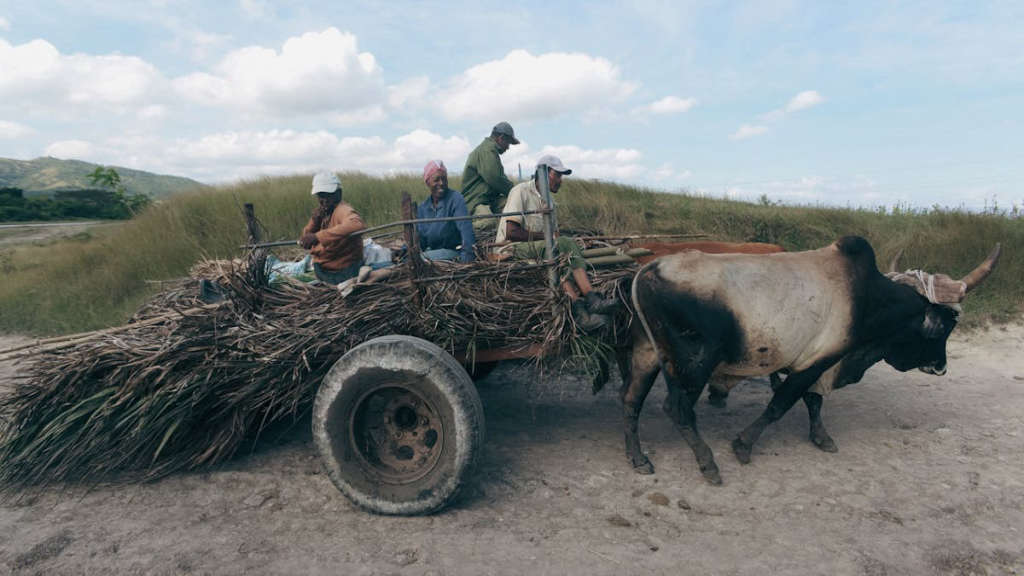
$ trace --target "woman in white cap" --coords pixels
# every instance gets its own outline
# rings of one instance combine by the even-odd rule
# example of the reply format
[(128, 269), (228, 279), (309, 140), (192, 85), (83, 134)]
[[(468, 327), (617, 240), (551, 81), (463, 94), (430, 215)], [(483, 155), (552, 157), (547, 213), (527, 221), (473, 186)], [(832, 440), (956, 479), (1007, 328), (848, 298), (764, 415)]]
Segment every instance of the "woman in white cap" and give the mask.
[(320, 281), (335, 285), (357, 276), (363, 259), (363, 243), (360, 236), (351, 234), (365, 228), (365, 224), (359, 214), (348, 204), (342, 201), (342, 186), (336, 175), (330, 172), (319, 172), (313, 178), (311, 194), (318, 198), (318, 205), (302, 232), (299, 242), (312, 256), (315, 274)]

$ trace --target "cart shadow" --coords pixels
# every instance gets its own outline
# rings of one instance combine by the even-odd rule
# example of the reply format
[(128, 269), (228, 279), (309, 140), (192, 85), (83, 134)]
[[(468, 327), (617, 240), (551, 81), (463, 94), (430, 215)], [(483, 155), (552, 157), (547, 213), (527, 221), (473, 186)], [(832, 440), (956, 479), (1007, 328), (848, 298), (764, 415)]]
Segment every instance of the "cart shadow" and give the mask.
[[(539, 486), (570, 485), (575, 481), (586, 481), (588, 473), (624, 474), (631, 479), (633, 472), (625, 457), (623, 442), (623, 417), (618, 391), (622, 383), (616, 375), (598, 395), (590, 394), (590, 381), (581, 375), (563, 375), (549, 385), (538, 382), (538, 377), (525, 366), (507, 369), (501, 367), (477, 385), (484, 408), (486, 432), (484, 449), (473, 476), (453, 509), (469, 509), (520, 500)], [(727, 447), (732, 438), (763, 411), (772, 394), (766, 378), (747, 381), (733, 390), (727, 409), (708, 405), (705, 394), (696, 407), (702, 434), (714, 445), (720, 458), (731, 457)], [(681, 462), (689, 464), (691, 452), (661, 408), (666, 391), (660, 376), (644, 406), (640, 421), (644, 448), (653, 454), (678, 452)], [(775, 435), (784, 438), (786, 442), (803, 442), (806, 434), (806, 415), (788, 415), (764, 436), (767, 446)]]

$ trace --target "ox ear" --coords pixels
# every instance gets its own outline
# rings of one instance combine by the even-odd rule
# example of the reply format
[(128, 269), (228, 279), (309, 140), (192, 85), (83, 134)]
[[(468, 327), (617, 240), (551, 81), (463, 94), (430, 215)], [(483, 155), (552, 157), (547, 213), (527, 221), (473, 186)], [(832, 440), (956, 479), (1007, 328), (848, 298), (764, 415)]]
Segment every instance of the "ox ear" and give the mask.
[(989, 274), (993, 271), (1001, 254), (1001, 243), (997, 243), (992, 251), (986, 259), (968, 274), (960, 280), (966, 284), (966, 292), (969, 292), (987, 278)]
[(898, 268), (900, 259), (901, 259), (904, 250), (905, 249), (901, 247), (896, 253), (890, 262), (889, 273), (895, 273), (899, 272)]

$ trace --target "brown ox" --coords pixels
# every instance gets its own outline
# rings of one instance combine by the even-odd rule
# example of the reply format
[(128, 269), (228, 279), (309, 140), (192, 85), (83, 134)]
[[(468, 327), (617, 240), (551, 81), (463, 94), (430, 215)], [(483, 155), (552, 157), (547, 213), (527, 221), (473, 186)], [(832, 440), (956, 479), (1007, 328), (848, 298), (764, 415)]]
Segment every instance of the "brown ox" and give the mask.
[(633, 248), (643, 248), (653, 251), (652, 255), (640, 256), (635, 259), (641, 264), (645, 264), (659, 257), (682, 252), (688, 250), (693, 250), (713, 254), (728, 253), (761, 254), (781, 252), (785, 250), (780, 246), (775, 244), (751, 242), (743, 243), (705, 241), (703, 242), (680, 242), (676, 243), (650, 242), (633, 244)]

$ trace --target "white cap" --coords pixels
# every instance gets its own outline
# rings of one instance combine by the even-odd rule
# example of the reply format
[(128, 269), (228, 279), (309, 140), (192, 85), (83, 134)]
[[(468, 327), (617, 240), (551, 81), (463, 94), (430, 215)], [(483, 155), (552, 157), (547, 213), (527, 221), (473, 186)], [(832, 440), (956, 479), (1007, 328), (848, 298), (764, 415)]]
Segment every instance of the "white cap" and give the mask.
[(537, 168), (541, 165), (547, 165), (550, 169), (565, 175), (570, 175), (573, 171), (564, 166), (559, 158), (553, 155), (544, 155), (537, 160)]
[(332, 193), (338, 190), (341, 186), (340, 181), (334, 173), (330, 172), (317, 172), (313, 178), (311, 195), (315, 195), (318, 193)]

